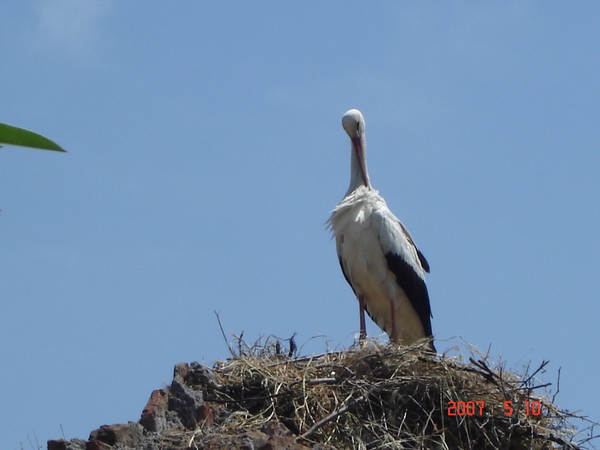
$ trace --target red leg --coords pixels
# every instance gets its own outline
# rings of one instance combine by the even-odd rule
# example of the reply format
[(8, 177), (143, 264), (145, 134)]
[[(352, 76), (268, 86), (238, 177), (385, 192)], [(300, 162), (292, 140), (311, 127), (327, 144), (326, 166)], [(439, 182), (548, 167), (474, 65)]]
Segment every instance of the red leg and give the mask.
[(391, 342), (396, 343), (398, 343), (397, 327), (396, 326), (395, 307), (394, 302), (392, 299), (390, 302), (390, 313), (392, 328), (390, 338)]
[(365, 315), (365, 310), (364, 297), (361, 295), (358, 296), (359, 306), (359, 313), (360, 327), (359, 340), (361, 341), (367, 338), (366, 330)]

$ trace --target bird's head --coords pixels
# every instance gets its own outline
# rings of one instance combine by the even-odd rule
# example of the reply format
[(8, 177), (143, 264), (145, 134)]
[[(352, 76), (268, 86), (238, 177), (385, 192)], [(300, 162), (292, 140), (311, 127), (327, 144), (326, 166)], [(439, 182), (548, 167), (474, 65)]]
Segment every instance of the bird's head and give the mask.
[(365, 128), (365, 123), (364, 118), (360, 111), (356, 109), (351, 109), (344, 114), (342, 118), (342, 125), (345, 130), (351, 139), (361, 138), (364, 134)]
[(365, 119), (359, 110), (355, 109), (351, 109), (344, 114), (342, 118), (342, 125), (349, 136), (352, 144), (351, 180), (348, 193), (362, 185), (369, 188), (371, 187), (367, 170), (366, 157)]

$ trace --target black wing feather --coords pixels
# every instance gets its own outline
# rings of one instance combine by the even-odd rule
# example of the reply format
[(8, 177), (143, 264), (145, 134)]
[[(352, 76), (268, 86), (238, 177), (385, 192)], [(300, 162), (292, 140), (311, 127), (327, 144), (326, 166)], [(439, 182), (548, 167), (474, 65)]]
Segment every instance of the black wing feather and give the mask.
[(345, 270), (343, 262), (341, 257), (338, 257), (339, 263), (342, 270), (344, 277), (352, 289), (355, 295), (356, 295), (356, 291), (355, 291), (353, 286)]
[(424, 270), (428, 273), (430, 273), (430, 267), (428, 262), (425, 257), (420, 251), (419, 249), (416, 249), (418, 258)]
[[(417, 313), (423, 325), (424, 330), (427, 336), (432, 336), (431, 317), (432, 317), (428, 291), (425, 282), (401, 256), (388, 251), (385, 255), (389, 270), (395, 275), (397, 283), (402, 289), (410, 301), (414, 309)], [(428, 272), (429, 266), (425, 260), (419, 252), (419, 258), (424, 267)]]

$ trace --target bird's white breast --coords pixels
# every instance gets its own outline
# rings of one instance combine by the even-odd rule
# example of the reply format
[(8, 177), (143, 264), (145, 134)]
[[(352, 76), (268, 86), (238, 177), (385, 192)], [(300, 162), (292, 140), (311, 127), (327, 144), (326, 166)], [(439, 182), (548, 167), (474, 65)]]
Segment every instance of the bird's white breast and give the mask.
[(337, 206), (332, 215), (330, 221), (335, 238), (339, 257), (342, 259), (347, 275), (351, 278), (354, 289), (360, 288), (360, 274), (368, 271), (370, 275), (381, 281), (385, 275), (381, 269), (385, 267), (383, 254), (380, 247), (378, 233), (372, 221), (373, 213), (378, 207), (379, 201), (383, 201), (376, 191), (367, 188), (361, 187), (348, 196)]
[(423, 337), (423, 329), (419, 319), (405, 294), (398, 285), (395, 277), (389, 270), (384, 254), (392, 248), (382, 249), (382, 243), (387, 248), (389, 239), (394, 239), (394, 253), (400, 254), (406, 261), (411, 261), (424, 276), (424, 272), (417, 260), (416, 250), (409, 240), (398, 220), (388, 209), (384, 199), (374, 189), (361, 186), (346, 196), (333, 211), (329, 223), (335, 237), (338, 256), (351, 285), (357, 296), (363, 296), (369, 313), (378, 326), (387, 332), (391, 333), (390, 300), (394, 305), (403, 326), (400, 331), (405, 342), (411, 342), (416, 339), (412, 336)]

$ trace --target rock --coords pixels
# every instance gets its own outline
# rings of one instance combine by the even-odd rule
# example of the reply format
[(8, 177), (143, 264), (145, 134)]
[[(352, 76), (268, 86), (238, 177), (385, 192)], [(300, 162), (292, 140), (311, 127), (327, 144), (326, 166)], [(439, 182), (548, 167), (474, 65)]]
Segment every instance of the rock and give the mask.
[(101, 441), (93, 440), (91, 440), (86, 443), (85, 450), (113, 450), (112, 446)]
[[(198, 363), (193, 363), (192, 368), (186, 363), (180, 363), (175, 366), (173, 380), (169, 389), (168, 406), (169, 410), (178, 413), (181, 423), (186, 429), (194, 429), (198, 423), (200, 415), (199, 410), (204, 404), (203, 395), (203, 391), (193, 389), (186, 384), (186, 380), (200, 380), (204, 371)], [(199, 368), (201, 373), (197, 374)]]
[(149, 400), (142, 412), (139, 422), (147, 431), (156, 432), (160, 432), (167, 428), (166, 411), (167, 411), (168, 403), (167, 392), (162, 389), (158, 390), (154, 390), (151, 395)]
[[(186, 449), (201, 448), (205, 450), (226, 450), (230, 449), (257, 450), (307, 450), (311, 448), (307, 442), (299, 443), (295, 441), (294, 423), (289, 424), (276, 420), (271, 420), (258, 429), (249, 429), (239, 433), (223, 434), (220, 428), (232, 412), (232, 404), (211, 402), (205, 404), (205, 399), (217, 397), (219, 392), (227, 392), (231, 387), (224, 387), (217, 384), (213, 370), (194, 362), (190, 364), (182, 363), (175, 365), (173, 380), (168, 388), (154, 390), (142, 412), (139, 421), (123, 424), (105, 425), (91, 432), (88, 441), (74, 439), (70, 441), (60, 440), (48, 441), (48, 450), (142, 450)], [(263, 379), (258, 378), (245, 381), (245, 389), (262, 389)], [(330, 446), (312, 446), (313, 450), (332, 450)]]
[(67, 441), (63, 439), (57, 440), (48, 440), (47, 445), (48, 450), (85, 450), (86, 445), (86, 441), (78, 439), (74, 439), (70, 441)]
[(285, 425), (280, 422), (273, 420), (271, 420), (264, 425), (261, 429), (261, 431), (269, 436), (289, 436), (293, 434)]
[(91, 441), (98, 441), (113, 446), (119, 444), (124, 447), (128, 447), (137, 448), (142, 441), (144, 435), (142, 426), (136, 422), (130, 422), (126, 424), (105, 425), (91, 432), (88, 443)]

